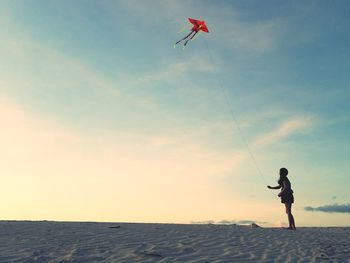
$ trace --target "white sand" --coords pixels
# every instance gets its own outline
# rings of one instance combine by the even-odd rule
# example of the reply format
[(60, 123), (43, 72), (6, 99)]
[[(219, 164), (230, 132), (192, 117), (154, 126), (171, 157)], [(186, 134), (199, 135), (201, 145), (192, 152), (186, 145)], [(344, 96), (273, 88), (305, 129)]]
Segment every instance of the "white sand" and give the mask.
[[(196, 225), (162, 224), (105, 223), (56, 222), (0, 221), (0, 262), (160, 262), (284, 262), (350, 262), (350, 228), (300, 228), (296, 231), (292, 231), (274, 228), (253, 228), (230, 225)], [(121, 226), (118, 228), (108, 228), (112, 226)]]

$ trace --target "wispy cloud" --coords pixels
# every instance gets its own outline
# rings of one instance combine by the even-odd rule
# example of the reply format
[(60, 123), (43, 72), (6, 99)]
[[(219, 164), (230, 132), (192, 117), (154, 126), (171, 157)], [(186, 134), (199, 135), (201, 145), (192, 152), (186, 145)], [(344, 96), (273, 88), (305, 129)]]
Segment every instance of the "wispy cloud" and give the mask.
[[(61, 149), (63, 156), (65, 151), (73, 158), (75, 152), (78, 155), (82, 154), (80, 146), (83, 144), (91, 150), (85, 153), (93, 159), (100, 159), (94, 153), (95, 145), (99, 145), (99, 153), (111, 154), (110, 151), (114, 148), (110, 145), (116, 146), (113, 151), (115, 156), (120, 156), (124, 155), (123, 159), (127, 158), (128, 154), (130, 159), (141, 161), (146, 166), (152, 160), (164, 169), (170, 169), (175, 170), (178, 168), (183, 172), (189, 167), (193, 170), (197, 170), (195, 174), (206, 174), (208, 175), (229, 170), (234, 166), (244, 160), (245, 156), (239, 153), (225, 152), (213, 149), (206, 142), (193, 139), (191, 134), (182, 135), (175, 132), (171, 134), (148, 134), (117, 132), (103, 133), (103, 138), (98, 139), (90, 136), (88, 132), (86, 134), (81, 131), (72, 129), (61, 124), (53, 118), (45, 117), (27, 112), (17, 103), (13, 100), (2, 96), (0, 99), (0, 121), (2, 126), (8, 128), (0, 130), (0, 137), (2, 144), (1, 154), (11, 149), (24, 148), (18, 154), (18, 158), (24, 157), (20, 153), (25, 149), (32, 153), (28, 156), (36, 156), (44, 159), (48, 158), (55, 163), (57, 159), (67, 159), (62, 156), (51, 156), (41, 155), (42, 151), (52, 151), (56, 154), (59, 153), (53, 149)], [(7, 141), (8, 136), (13, 138), (14, 142)], [(163, 161), (157, 160), (163, 157)], [(135, 169), (130, 165), (131, 170)], [(136, 152), (134, 156), (131, 152)], [(144, 173), (140, 169), (140, 174)], [(163, 155), (164, 151), (168, 154)]]
[(244, 225), (259, 224), (263, 225), (264, 224), (268, 224), (267, 222), (263, 222), (252, 220), (222, 220), (218, 221), (210, 220), (205, 220), (201, 221), (191, 221), (192, 224), (218, 224), (229, 225), (233, 224), (240, 225)]
[[(75, 90), (80, 88), (100, 90), (116, 93), (118, 89), (119, 85), (106, 77), (102, 73), (85, 63), (83, 63), (78, 59), (64, 53), (64, 52), (48, 46), (35, 40), (28, 36), (23, 36), (23, 42), (18, 42), (15, 38), (9, 37), (0, 39), (0, 45), (4, 53), (3, 58), (7, 61), (10, 69), (16, 66), (16, 71), (12, 74), (8, 74), (3, 77), (9, 81), (17, 80), (15, 74), (20, 75), (26, 80), (21, 84), (27, 86), (44, 87), (48, 88), (53, 87), (59, 87), (60, 89)], [(35, 65), (37, 69), (27, 70)], [(20, 83), (18, 80), (16, 83)]]
[(213, 220), (205, 220), (201, 221), (191, 221), (191, 224), (213, 224), (216, 222)]
[(304, 207), (305, 212), (306, 211), (317, 212), (317, 211), (321, 212), (332, 213), (350, 213), (350, 204), (335, 204), (331, 205), (326, 205), (318, 207), (312, 207), (310, 206)]
[(289, 119), (285, 121), (278, 125), (278, 127), (271, 131), (257, 138), (254, 143), (255, 146), (264, 146), (273, 143), (277, 142), (294, 134), (301, 133), (306, 131), (312, 128), (315, 124), (315, 123), (314, 119), (310, 116), (297, 116)]
[(178, 62), (171, 64), (165, 68), (152, 72), (142, 74), (137, 77), (130, 77), (126, 84), (133, 85), (142, 85), (152, 83), (159, 81), (169, 81), (173, 80), (179, 76), (183, 74), (185, 75), (198, 72), (214, 72), (215, 68), (207, 59), (200, 57), (196, 56), (192, 56), (184, 62)]
[[(161, 134), (157, 136), (146, 134), (115, 132), (105, 132), (97, 136), (67, 127), (52, 117), (43, 116), (26, 111), (24, 106), (13, 100), (2, 96), (0, 100), (0, 119), (1, 127), (7, 127), (0, 130), (0, 157), (4, 164), (0, 168), (1, 174), (5, 175), (4, 184), (14, 186), (21, 177), (29, 178), (32, 182), (30, 187), (20, 186), (16, 192), (8, 190), (0, 193), (1, 198), (8, 200), (18, 211), (23, 207), (30, 207), (32, 211), (26, 210), (27, 215), (39, 213), (33, 205), (28, 206), (28, 202), (42, 201), (42, 197), (64, 207), (69, 210), (69, 206), (63, 205), (72, 197), (71, 206), (78, 206), (77, 213), (85, 209), (83, 203), (91, 202), (93, 209), (102, 209), (101, 204), (105, 205), (114, 200), (125, 200), (119, 204), (113, 204), (129, 214), (138, 209), (152, 211), (157, 207), (164, 207), (164, 201), (167, 207), (175, 206), (175, 200), (183, 204), (181, 209), (187, 206), (186, 202), (192, 198), (194, 190), (200, 202), (213, 202), (212, 195), (217, 196), (217, 186), (212, 184), (213, 176), (230, 171), (241, 162), (242, 157), (238, 155), (213, 149), (204, 143), (174, 134)], [(105, 218), (114, 213), (104, 209)], [(126, 199), (128, 203), (128, 209), (122, 206)], [(144, 202), (141, 208), (139, 202), (141, 195)], [(53, 191), (51, 186), (54, 181), (55, 187)], [(39, 185), (47, 185), (39, 189)], [(80, 197), (86, 196), (85, 201)], [(61, 197), (64, 191), (66, 196)]]
[(215, 25), (222, 36), (218, 42), (218, 45), (224, 45), (230, 46), (236, 49), (236, 50), (245, 51), (244, 55), (245, 54), (258, 54), (258, 55), (270, 52), (274, 50), (279, 47), (282, 32), (281, 21), (262, 21), (246, 23), (239, 21), (238, 19), (228, 24), (226, 19), (216, 21)]

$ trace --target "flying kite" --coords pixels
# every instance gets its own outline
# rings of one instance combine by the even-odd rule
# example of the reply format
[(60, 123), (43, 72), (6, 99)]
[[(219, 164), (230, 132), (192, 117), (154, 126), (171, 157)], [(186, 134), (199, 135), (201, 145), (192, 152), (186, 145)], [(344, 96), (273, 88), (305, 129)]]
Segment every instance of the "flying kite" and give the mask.
[(181, 41), (186, 40), (184, 44), (185, 47), (190, 39), (191, 40), (192, 40), (196, 34), (200, 31), (202, 31), (208, 33), (209, 33), (209, 31), (205, 23), (205, 21), (201, 20), (197, 20), (192, 18), (188, 18), (189, 22), (194, 25), (193, 26), (191, 29), (191, 32), (186, 36), (180, 40), (176, 42), (174, 46), (181, 42)]

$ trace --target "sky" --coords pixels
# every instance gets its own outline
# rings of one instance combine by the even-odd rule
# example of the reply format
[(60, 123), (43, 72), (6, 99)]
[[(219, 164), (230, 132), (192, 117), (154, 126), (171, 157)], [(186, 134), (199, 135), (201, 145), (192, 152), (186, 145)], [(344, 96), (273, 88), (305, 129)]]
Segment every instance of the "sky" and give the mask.
[[(348, 1), (242, 1), (103, 0), (99, 1), (3, 0), (0, 4), (0, 155), (1, 161), (0, 220), (41, 220), (180, 223), (243, 223), (252, 221), (264, 226), (281, 226), (286, 224), (287, 217), (276, 191), (267, 189), (266, 185), (277, 185), (279, 167), (287, 167), (295, 198), (293, 211), (297, 226), (349, 226), (350, 212), (349, 172), (350, 140), (350, 90), (349, 86), (350, 54), (349, 15), (350, 5)], [(184, 48), (180, 43), (175, 49), (173, 43), (187, 35), (188, 17), (205, 20), (210, 31), (198, 36)]]

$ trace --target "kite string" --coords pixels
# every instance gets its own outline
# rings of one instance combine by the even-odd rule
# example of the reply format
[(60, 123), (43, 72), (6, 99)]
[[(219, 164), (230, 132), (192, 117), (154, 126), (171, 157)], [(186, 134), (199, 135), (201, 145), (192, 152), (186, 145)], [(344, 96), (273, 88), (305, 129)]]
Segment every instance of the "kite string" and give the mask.
[[(240, 135), (241, 139), (249, 154), (251, 159), (253, 162), (264, 183), (267, 184), (266, 180), (249, 146), (243, 134), (239, 124), (236, 118), (232, 108), (229, 103), (228, 97), (229, 94), (227, 90), (227, 87), (223, 85), (223, 84), (220, 78), (219, 81), (220, 90), (221, 90), (227, 94), (223, 94), (225, 98), (225, 101), (230, 112), (233, 120), (234, 120), (235, 127), (233, 128), (237, 129)], [(212, 53), (208, 45), (206, 40), (205, 43), (212, 65), (214, 65), (214, 61)]]

